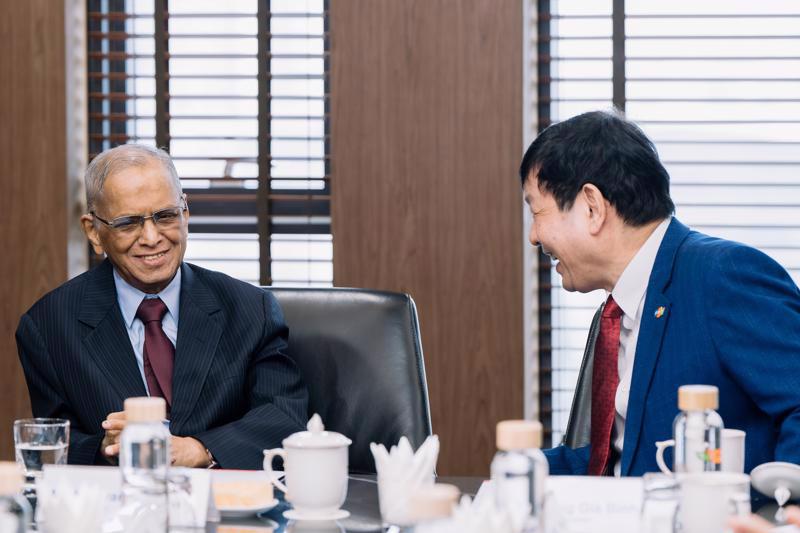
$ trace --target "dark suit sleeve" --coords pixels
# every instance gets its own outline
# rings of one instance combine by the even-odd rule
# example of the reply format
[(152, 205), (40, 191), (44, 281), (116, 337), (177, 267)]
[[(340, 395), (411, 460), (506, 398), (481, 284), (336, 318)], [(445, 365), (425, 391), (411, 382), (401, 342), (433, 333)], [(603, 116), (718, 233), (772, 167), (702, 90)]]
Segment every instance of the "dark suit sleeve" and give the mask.
[(269, 447), (278, 447), (284, 438), (295, 432), (304, 430), (307, 419), (308, 394), (296, 365), (286, 354), (288, 332), (279, 305), (273, 296), (265, 291), (262, 300), (264, 308), (264, 319), (261, 343), (256, 352), (250, 356), (246, 393), (250, 410), (241, 418), (233, 422), (193, 435), (207, 447), (222, 468), (247, 469), (262, 469), (262, 450)]
[(24, 314), (21, 319), (16, 334), (19, 357), (24, 371), (29, 391), (33, 415), (38, 417), (67, 419), (71, 421), (68, 457), (68, 463), (73, 464), (108, 464), (99, 452), (104, 433), (100, 427), (97, 434), (87, 434), (76, 429), (79, 425), (77, 419), (66, 401), (61, 383), (53, 366), (44, 340), (36, 324), (29, 314)]
[(759, 251), (743, 246), (737, 246), (719, 257), (718, 262), (707, 273), (705, 281), (706, 311), (711, 337), (723, 368), (748, 394), (758, 407), (772, 419), (778, 432), (774, 460), (800, 463), (800, 292), (784, 269), (773, 260)]
[(590, 452), (590, 446), (585, 446), (573, 449), (563, 445), (552, 448), (543, 451), (549, 463), (549, 475), (587, 475)]

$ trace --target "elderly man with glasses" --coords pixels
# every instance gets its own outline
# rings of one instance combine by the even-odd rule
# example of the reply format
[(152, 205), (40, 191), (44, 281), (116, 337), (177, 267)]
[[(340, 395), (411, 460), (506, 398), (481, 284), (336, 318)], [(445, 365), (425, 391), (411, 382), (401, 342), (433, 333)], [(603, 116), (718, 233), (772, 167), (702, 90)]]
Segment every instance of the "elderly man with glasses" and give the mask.
[(185, 466), (261, 469), (263, 448), (278, 447), (283, 438), (304, 428), (307, 418), (307, 392), (293, 361), (286, 354), (288, 331), (276, 300), (263, 290), (230, 277), (183, 262), (187, 244), (189, 208), (174, 166), (167, 152), (139, 145), (122, 145), (99, 154), (88, 167), (85, 176), (88, 213), (81, 217), (82, 226), (95, 252), (106, 255), (105, 262), (47, 294), (22, 316), (16, 335), (20, 358), (28, 384), (34, 416), (63, 418), (71, 420), (69, 462), (77, 464), (106, 464), (115, 462), (125, 421), (121, 406), (127, 397), (150, 395), (163, 397), (167, 402), (173, 464)]

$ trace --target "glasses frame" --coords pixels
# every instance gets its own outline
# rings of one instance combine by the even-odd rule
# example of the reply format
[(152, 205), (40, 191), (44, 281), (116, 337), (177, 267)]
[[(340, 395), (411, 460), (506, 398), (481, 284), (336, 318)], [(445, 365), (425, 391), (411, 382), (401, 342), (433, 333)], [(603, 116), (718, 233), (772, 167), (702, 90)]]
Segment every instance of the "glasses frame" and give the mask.
[(118, 226), (119, 222), (125, 219), (139, 220), (135, 227), (141, 230), (144, 226), (145, 222), (149, 219), (158, 227), (159, 215), (167, 211), (172, 211), (178, 208), (180, 215), (188, 210), (188, 205), (185, 194), (180, 197), (181, 204), (173, 207), (167, 207), (151, 213), (150, 215), (126, 215), (112, 219), (110, 222), (97, 215), (92, 209), (89, 213), (92, 217), (111, 229), (118, 232), (122, 232), (125, 228)]

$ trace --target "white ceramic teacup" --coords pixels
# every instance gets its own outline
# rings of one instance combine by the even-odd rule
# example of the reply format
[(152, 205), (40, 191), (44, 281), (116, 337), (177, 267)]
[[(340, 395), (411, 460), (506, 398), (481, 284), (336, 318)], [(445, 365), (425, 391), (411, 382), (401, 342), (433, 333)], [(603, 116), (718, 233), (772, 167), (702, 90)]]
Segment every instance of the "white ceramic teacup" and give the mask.
[[(351, 443), (350, 439), (338, 433), (325, 431), (319, 416), (315, 414), (308, 423), (307, 431), (295, 433), (282, 441), (283, 448), (264, 450), (264, 459), (263, 466), (273, 484), (286, 494), (286, 500), (292, 504), (297, 515), (301, 515), (306, 518), (325, 517), (335, 514), (346, 500), (348, 477), (348, 448)], [(272, 460), (276, 455), (284, 459), (285, 484), (278, 481), (272, 473)]]
[(736, 429), (723, 429), (721, 433), (721, 468), (723, 472), (740, 473), (744, 473), (745, 445), (746, 432)]
[(750, 477), (746, 474), (722, 472), (702, 472), (704, 473), (682, 474), (678, 475), (680, 490), (678, 515), (682, 533), (721, 533), (726, 531), (726, 524), (730, 516), (750, 514)]

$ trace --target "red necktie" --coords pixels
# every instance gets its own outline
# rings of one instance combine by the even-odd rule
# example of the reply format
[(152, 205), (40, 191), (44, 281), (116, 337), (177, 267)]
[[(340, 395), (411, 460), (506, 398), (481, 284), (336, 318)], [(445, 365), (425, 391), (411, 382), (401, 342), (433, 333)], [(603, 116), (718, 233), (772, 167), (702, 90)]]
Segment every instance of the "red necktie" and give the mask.
[(174, 358), (174, 347), (164, 332), (161, 322), (168, 309), (160, 298), (146, 298), (141, 303), (135, 316), (143, 322), (145, 330), (145, 335), (143, 352), (144, 372), (148, 387), (151, 396), (163, 397), (166, 401), (169, 409), (172, 398), (172, 382)]
[(589, 475), (602, 475), (606, 473), (609, 464), (612, 429), (615, 417), (615, 396), (619, 381), (618, 368), (620, 321), (623, 312), (610, 294), (602, 312), (600, 330), (595, 344), (592, 383), (591, 428), (591, 451), (588, 471)]

